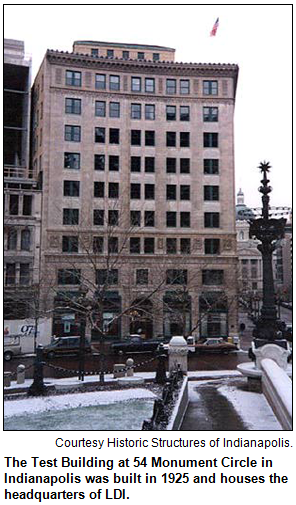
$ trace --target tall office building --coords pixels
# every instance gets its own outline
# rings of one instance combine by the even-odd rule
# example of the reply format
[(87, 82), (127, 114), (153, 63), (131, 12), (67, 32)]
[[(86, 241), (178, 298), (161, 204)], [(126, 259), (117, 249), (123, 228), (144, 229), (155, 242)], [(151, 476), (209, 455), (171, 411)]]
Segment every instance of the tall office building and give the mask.
[[(75, 310), (71, 310), (69, 299), (77, 300), (82, 294), (89, 300), (91, 292), (98, 303), (93, 309), (93, 318), (111, 338), (141, 330), (147, 338), (159, 335), (171, 336), (192, 331), (201, 335), (234, 335), (237, 330), (236, 242), (234, 186), (234, 146), (233, 123), (238, 67), (233, 64), (174, 63), (175, 49), (157, 46), (84, 41), (75, 41), (72, 53), (48, 50), (41, 65), (33, 87), (33, 171), (43, 183), (41, 268), (52, 288), (52, 304), (55, 308), (54, 332), (65, 334), (79, 332)], [(100, 338), (101, 332), (93, 328), (92, 339)]]

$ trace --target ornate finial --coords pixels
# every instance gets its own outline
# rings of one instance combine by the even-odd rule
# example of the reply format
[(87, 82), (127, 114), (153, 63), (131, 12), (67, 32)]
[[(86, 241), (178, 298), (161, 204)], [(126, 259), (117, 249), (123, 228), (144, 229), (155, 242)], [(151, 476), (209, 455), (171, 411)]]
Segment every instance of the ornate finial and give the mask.
[(271, 166), (269, 162), (263, 161), (265, 162), (261, 162), (258, 168), (259, 168), (261, 172), (265, 172), (265, 173), (270, 171)]

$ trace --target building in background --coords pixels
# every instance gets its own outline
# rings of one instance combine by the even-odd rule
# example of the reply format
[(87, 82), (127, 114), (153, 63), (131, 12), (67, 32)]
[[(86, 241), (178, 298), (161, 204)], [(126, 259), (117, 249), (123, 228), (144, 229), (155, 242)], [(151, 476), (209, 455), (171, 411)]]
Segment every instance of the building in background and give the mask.
[(78, 333), (81, 320), (76, 314), (80, 306), (90, 311), (92, 322), (92, 340), (100, 339), (103, 334), (114, 338), (139, 330), (148, 338), (152, 336), (198, 333), (204, 336), (237, 334), (237, 266), (234, 187), (234, 151), (233, 122), (238, 66), (229, 64), (174, 63), (174, 49), (156, 46), (80, 41), (75, 41), (72, 53), (48, 50), (41, 65), (33, 86), (33, 125), (32, 160), (33, 174), (42, 184), (43, 197), (42, 208), (41, 270), (48, 286), (52, 286), (50, 306), (55, 309), (54, 332), (62, 335)]

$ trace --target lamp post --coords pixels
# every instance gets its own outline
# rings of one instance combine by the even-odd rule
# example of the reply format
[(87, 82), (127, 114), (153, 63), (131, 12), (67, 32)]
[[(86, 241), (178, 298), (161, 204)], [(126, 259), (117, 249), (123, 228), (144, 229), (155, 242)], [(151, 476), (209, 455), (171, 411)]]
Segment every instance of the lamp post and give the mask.
[(250, 220), (250, 228), (249, 233), (251, 238), (255, 237), (261, 242), (257, 247), (262, 254), (263, 274), (263, 301), (261, 309), (261, 313), (255, 324), (255, 328), (253, 332), (255, 349), (265, 344), (270, 343), (276, 344), (282, 347), (286, 347), (286, 341), (276, 337), (281, 328), (282, 324), (277, 317), (277, 313), (272, 266), (272, 254), (275, 249), (277, 240), (283, 238), (286, 220), (285, 218), (278, 219), (270, 218), (269, 213), (269, 194), (272, 190), (267, 175), (271, 167), (268, 162), (260, 163), (259, 168), (263, 175), (260, 186), (258, 190), (262, 193), (262, 217)]

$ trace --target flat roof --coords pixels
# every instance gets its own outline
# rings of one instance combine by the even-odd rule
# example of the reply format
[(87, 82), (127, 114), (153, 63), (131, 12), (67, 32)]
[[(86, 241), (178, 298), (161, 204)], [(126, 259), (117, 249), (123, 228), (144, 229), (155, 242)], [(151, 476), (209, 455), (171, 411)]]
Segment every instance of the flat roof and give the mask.
[(73, 45), (77, 44), (90, 45), (96, 45), (105, 47), (110, 46), (112, 46), (122, 48), (122, 47), (132, 49), (146, 49), (160, 51), (158, 50), (167, 51), (176, 51), (174, 50), (176, 49), (167, 47), (154, 45), (140, 44), (123, 43), (113, 42), (90, 41), (85, 40), (76, 40), (78, 41), (74, 41)]

